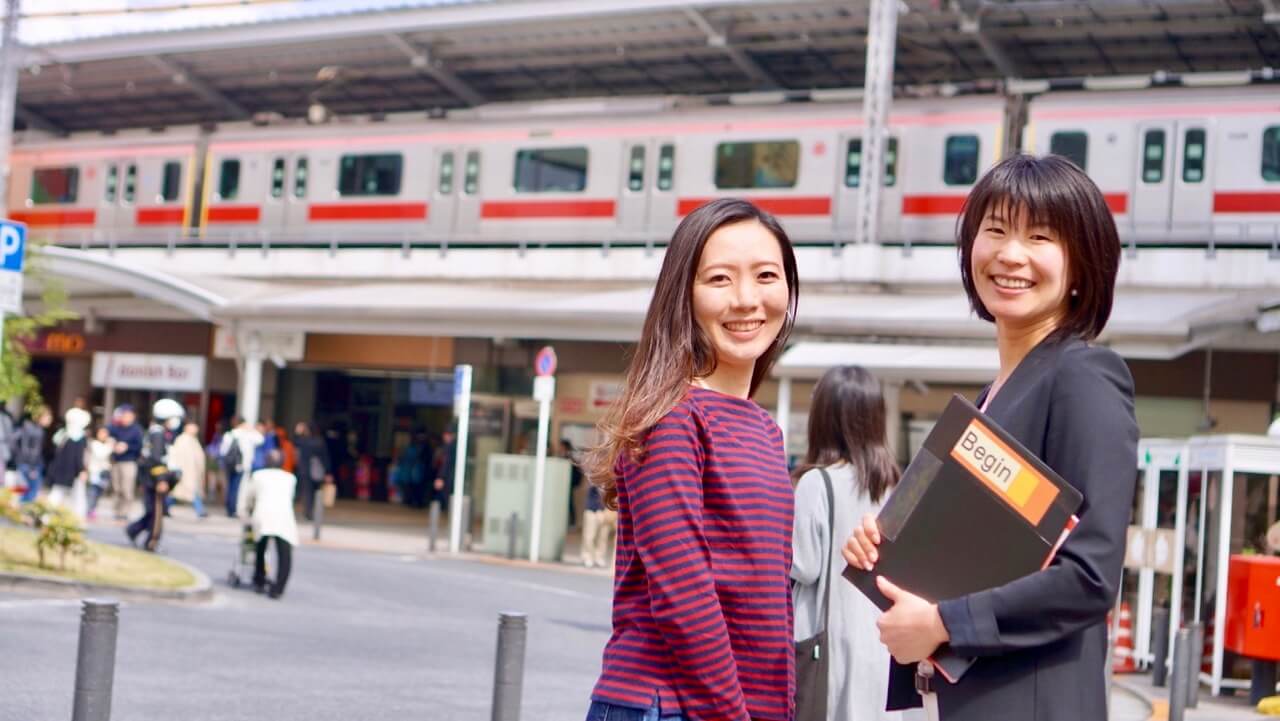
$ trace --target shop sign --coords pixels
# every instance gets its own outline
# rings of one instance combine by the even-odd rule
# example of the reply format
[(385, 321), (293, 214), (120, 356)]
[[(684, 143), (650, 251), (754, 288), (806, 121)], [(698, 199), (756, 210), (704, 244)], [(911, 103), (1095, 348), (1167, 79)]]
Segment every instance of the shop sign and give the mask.
[(25, 343), (27, 350), (31, 352), (64, 355), (75, 355), (85, 353), (88, 349), (88, 341), (83, 334), (75, 332), (55, 330), (41, 331), (34, 339)]
[(158, 355), (127, 353), (98, 352), (93, 355), (91, 378), (94, 387), (165, 391), (182, 391), (197, 392), (204, 389), (207, 359), (201, 356), (187, 355)]
[(585, 403), (582, 398), (574, 397), (566, 397), (560, 399), (558, 406), (559, 412), (565, 414), (579, 414), (585, 411)]
[(622, 383), (603, 381), (593, 381), (589, 387), (589, 397), (591, 409), (601, 409), (606, 408), (613, 404), (621, 395), (622, 391)]
[(240, 350), (255, 342), (266, 357), (276, 356), (281, 360), (291, 362), (299, 362), (304, 359), (306, 343), (306, 333), (301, 331), (257, 330), (240, 331), (239, 338), (227, 328), (219, 326), (215, 328), (213, 354), (215, 358), (226, 359), (235, 359)]

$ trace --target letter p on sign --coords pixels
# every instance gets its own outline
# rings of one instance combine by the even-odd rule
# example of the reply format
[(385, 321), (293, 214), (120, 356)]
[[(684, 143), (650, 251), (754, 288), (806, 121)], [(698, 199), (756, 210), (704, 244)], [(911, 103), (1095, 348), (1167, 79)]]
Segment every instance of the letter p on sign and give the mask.
[(24, 224), (3, 220), (0, 224), (0, 266), (4, 271), (22, 272), (26, 234), (26, 228)]

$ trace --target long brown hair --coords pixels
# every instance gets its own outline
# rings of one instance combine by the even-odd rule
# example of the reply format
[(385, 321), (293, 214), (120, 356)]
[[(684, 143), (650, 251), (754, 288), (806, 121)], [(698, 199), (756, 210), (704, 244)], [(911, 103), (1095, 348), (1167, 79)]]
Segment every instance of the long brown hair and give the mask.
[(858, 490), (867, 493), (872, 501), (878, 503), (887, 491), (899, 481), (900, 471), (887, 446), (886, 413), (880, 382), (870, 372), (859, 366), (843, 366), (829, 369), (815, 387), (808, 420), (808, 450), (804, 461), (796, 470), (794, 476), (796, 480), (811, 469), (846, 463), (852, 466)]
[(793, 327), (798, 297), (798, 274), (794, 253), (788, 236), (774, 217), (745, 200), (726, 198), (706, 203), (687, 215), (677, 227), (668, 246), (642, 330), (627, 371), (623, 391), (598, 425), (603, 442), (586, 452), (583, 467), (589, 479), (603, 491), (605, 506), (616, 509), (616, 464), (623, 454), (637, 461), (646, 435), (685, 395), (690, 381), (714, 373), (717, 361), (711, 343), (693, 318), (693, 284), (706, 241), (719, 228), (745, 221), (757, 221), (778, 240), (789, 294), (788, 309), (779, 333), (764, 354), (756, 360), (749, 391), (753, 395), (782, 350)]

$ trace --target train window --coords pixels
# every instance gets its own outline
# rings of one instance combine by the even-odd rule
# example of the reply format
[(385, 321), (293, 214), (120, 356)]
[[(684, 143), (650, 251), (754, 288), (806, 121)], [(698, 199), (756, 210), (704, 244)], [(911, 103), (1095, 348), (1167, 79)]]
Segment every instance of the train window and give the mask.
[(438, 189), (439, 194), (444, 195), (448, 195), (452, 193), (454, 181), (455, 165), (455, 157), (453, 152), (445, 152), (441, 156), (439, 172)]
[(527, 149), (516, 151), (514, 189), (520, 193), (555, 192), (580, 192), (585, 189), (588, 166), (588, 151), (586, 147), (568, 147), (562, 148)]
[(218, 189), (218, 197), (222, 200), (232, 200), (236, 198), (239, 191), (241, 163), (240, 159), (224, 159), (221, 164)]
[(124, 203), (133, 203), (136, 195), (137, 177), (137, 165), (132, 163), (127, 166), (125, 173), (123, 196)]
[(338, 190), (341, 195), (349, 196), (396, 195), (400, 192), (403, 164), (403, 155), (398, 154), (345, 155), (341, 157)]
[(629, 164), (628, 179), (628, 190), (636, 192), (642, 191), (644, 186), (644, 179), (646, 156), (644, 145), (636, 145), (631, 148)]
[(295, 164), (295, 169), (293, 193), (295, 198), (301, 199), (305, 198), (307, 194), (308, 174), (308, 158), (303, 156), (296, 159)]
[[(860, 186), (860, 173), (862, 162), (862, 139), (851, 139), (847, 145), (846, 160), (845, 186), (855, 188)], [(883, 185), (887, 187), (893, 186), (896, 182), (897, 148), (897, 138), (890, 138), (887, 144)]]
[(978, 171), (978, 163), (980, 147), (978, 135), (951, 135), (946, 138), (945, 145), (944, 180), (946, 185), (968, 185), (976, 182)]
[(1270, 126), (1263, 131), (1262, 140), (1262, 160), (1261, 173), (1264, 180), (1271, 182), (1280, 181), (1280, 126)]
[(175, 201), (179, 198), (181, 178), (181, 163), (177, 161), (169, 161), (164, 164), (162, 176), (161, 199), (162, 202), (171, 202)]
[(657, 189), (661, 191), (668, 191), (672, 189), (673, 185), (675, 150), (673, 144), (665, 144), (660, 147), (658, 163), (657, 182)]
[(1204, 177), (1206, 131), (1202, 129), (1188, 129), (1184, 134), (1183, 166), (1182, 179), (1184, 183), (1201, 183)]
[(478, 188), (480, 169), (480, 152), (472, 150), (468, 152), (465, 159), (464, 178), (464, 193), (467, 195), (473, 195), (478, 192)]
[(108, 203), (114, 203), (117, 197), (119, 168), (118, 165), (112, 164), (107, 167), (107, 173), (104, 185), (104, 200)]
[(77, 201), (79, 168), (73, 167), (43, 168), (34, 170), (32, 179), (31, 200), (35, 204), (73, 203)]
[(271, 177), (271, 187), (270, 194), (273, 199), (280, 199), (284, 193), (286, 171), (286, 167), (284, 158), (277, 158), (273, 161)]
[(1050, 141), (1050, 153), (1064, 157), (1074, 163), (1082, 170), (1087, 171), (1087, 160), (1088, 134), (1082, 131), (1060, 131), (1052, 134)]
[(1143, 145), (1143, 166), (1142, 179), (1144, 183), (1159, 183), (1163, 181), (1165, 146), (1165, 130), (1153, 129), (1145, 131)]
[(717, 189), (788, 188), (795, 186), (798, 176), (800, 147), (798, 141), (733, 142), (719, 143), (716, 148), (715, 183)]

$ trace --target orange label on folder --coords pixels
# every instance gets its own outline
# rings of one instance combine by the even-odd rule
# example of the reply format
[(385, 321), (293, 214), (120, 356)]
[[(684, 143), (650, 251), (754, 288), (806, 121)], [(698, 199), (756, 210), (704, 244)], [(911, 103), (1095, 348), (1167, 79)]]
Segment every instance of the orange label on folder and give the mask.
[(1038, 525), (1059, 492), (1057, 487), (1032, 467), (1027, 464), (982, 423), (973, 419), (951, 451), (951, 455), (979, 478), (1033, 525)]

